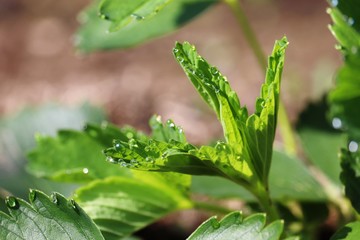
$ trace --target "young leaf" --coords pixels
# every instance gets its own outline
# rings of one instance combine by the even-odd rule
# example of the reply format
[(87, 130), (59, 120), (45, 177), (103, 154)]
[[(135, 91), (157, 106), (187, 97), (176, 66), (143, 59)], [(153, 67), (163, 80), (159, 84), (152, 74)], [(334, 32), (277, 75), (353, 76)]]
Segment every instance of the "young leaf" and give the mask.
[(217, 2), (217, 0), (205, 0), (201, 1), (195, 0), (176, 0), (169, 2), (164, 10), (160, 11), (152, 17), (143, 19), (136, 24), (129, 25), (114, 32), (109, 33), (107, 32), (110, 27), (111, 22), (98, 17), (98, 9), (99, 1), (95, 1), (80, 14), (80, 20), (82, 24), (78, 30), (75, 37), (75, 44), (78, 49), (83, 52), (90, 52), (98, 50), (107, 50), (117, 48), (127, 48), (174, 31), (199, 15), (210, 6)]
[(100, 17), (104, 19), (112, 22), (109, 31), (116, 31), (130, 24), (134, 24), (145, 19), (150, 18), (156, 14), (170, 2), (173, 0), (136, 0), (138, 1), (130, 0), (124, 0), (120, 1), (116, 0), (103, 0), (100, 5)]
[(265, 220), (265, 214), (255, 214), (248, 217), (244, 219), (241, 212), (232, 212), (224, 217), (221, 221), (217, 220), (215, 216), (202, 223), (188, 239), (189, 240), (202, 240), (219, 239), (250, 240), (254, 239), (263, 240), (275, 240), (279, 239), (283, 231), (283, 221), (279, 220), (273, 222), (265, 227), (266, 218)]
[(342, 148), (340, 157), (341, 161), (341, 165), (342, 171), (340, 175), (340, 179), (345, 186), (345, 192), (346, 196), (351, 200), (352, 205), (359, 214), (360, 212), (360, 200), (359, 202), (360, 196), (360, 156), (359, 152), (353, 153), (347, 150), (343, 149)]
[(358, 221), (354, 222), (352, 222), (339, 229), (330, 239), (331, 240), (358, 240), (360, 237), (360, 222)]
[(269, 58), (269, 63), (266, 75), (266, 79), (261, 90), (260, 96), (257, 100), (255, 113), (248, 117), (247, 108), (241, 107), (237, 94), (231, 89), (227, 80), (215, 67), (208, 64), (196, 51), (195, 47), (187, 43), (182, 44), (177, 43), (173, 51), (176, 58), (195, 87), (202, 97), (213, 109), (216, 113), (223, 127), (224, 135), (228, 144), (234, 148), (236, 152), (251, 170), (254, 175), (255, 173), (262, 183), (266, 186), (270, 167), (272, 151), (272, 144), (274, 139), (275, 133), (281, 77), (283, 67), (285, 50), (288, 44), (286, 37), (276, 42), (272, 54)]
[[(113, 177), (95, 181), (86, 186), (81, 188), (76, 191), (76, 199), (83, 208), (95, 222), (99, 227), (106, 239), (118, 239), (128, 235), (142, 228), (174, 211), (193, 207), (192, 203), (184, 193), (184, 188), (188, 189), (190, 177), (178, 174), (168, 175), (143, 172), (134, 178), (122, 177)], [(177, 182), (181, 179), (182, 182)]]
[[(329, 10), (330, 15), (334, 23), (330, 28), (333, 34), (338, 41), (343, 55), (345, 64), (339, 70), (336, 77), (336, 87), (330, 92), (329, 97), (331, 104), (331, 114), (333, 118), (338, 120), (342, 129), (348, 130), (351, 139), (359, 141), (360, 139), (360, 112), (357, 110), (360, 103), (360, 30), (354, 27), (359, 26), (360, 16), (355, 12), (356, 7), (347, 7), (345, 13), (340, 12), (336, 7)], [(338, 1), (342, 7), (351, 6), (347, 1)]]
[(128, 137), (142, 139), (143, 135), (134, 131), (130, 128), (125, 128), (121, 130), (109, 124), (104, 124), (100, 127), (93, 125), (88, 125), (83, 132), (77, 131), (65, 130), (59, 131), (57, 137), (37, 136), (38, 147), (28, 154), (29, 161), (27, 168), (33, 175), (59, 181), (76, 182), (83, 182), (90, 181), (94, 179), (117, 175), (129, 175), (128, 171), (124, 170), (120, 171), (113, 169), (111, 165), (101, 160), (103, 159), (102, 149), (112, 145), (112, 139), (117, 139), (128, 140)]
[(104, 239), (99, 230), (94, 223), (79, 206), (75, 201), (67, 199), (58, 193), (54, 193), (49, 197), (39, 191), (31, 190), (29, 196), (30, 204), (21, 199), (13, 197), (7, 197), (6, 202), (10, 215), (0, 212), (0, 238), (3, 239), (46, 240), (53, 239), (71, 239), (75, 240), (90, 239)]

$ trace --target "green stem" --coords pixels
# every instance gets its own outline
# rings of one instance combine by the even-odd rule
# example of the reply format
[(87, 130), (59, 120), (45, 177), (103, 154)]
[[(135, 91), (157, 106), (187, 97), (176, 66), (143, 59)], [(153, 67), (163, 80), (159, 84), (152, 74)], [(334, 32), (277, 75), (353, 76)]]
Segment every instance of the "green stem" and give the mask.
[(221, 206), (208, 203), (195, 201), (194, 204), (195, 208), (198, 209), (205, 210), (211, 212), (223, 214), (227, 214), (233, 210), (231, 210), (229, 209)]
[[(223, 0), (230, 8), (232, 12), (236, 18), (242, 30), (244, 36), (246, 40), (250, 46), (256, 58), (259, 65), (264, 73), (266, 72), (267, 64), (267, 59), (255, 34), (244, 12), (239, 0)], [(283, 138), (284, 146), (286, 152), (292, 155), (296, 154), (296, 140), (289, 118), (285, 109), (284, 105), (280, 99), (278, 118), (280, 131)]]
[(224, 0), (225, 3), (229, 6), (237, 20), (243, 32), (245, 38), (248, 43), (252, 49), (262, 70), (265, 72), (267, 67), (267, 61), (264, 53), (254, 32), (251, 27), (249, 22), (240, 4), (239, 0)]
[(257, 197), (257, 198), (260, 204), (263, 209), (267, 214), (267, 222), (272, 222), (276, 220), (279, 220), (280, 218), (277, 207), (274, 204), (271, 199), (269, 192), (265, 188), (261, 187), (256, 191), (252, 193)]

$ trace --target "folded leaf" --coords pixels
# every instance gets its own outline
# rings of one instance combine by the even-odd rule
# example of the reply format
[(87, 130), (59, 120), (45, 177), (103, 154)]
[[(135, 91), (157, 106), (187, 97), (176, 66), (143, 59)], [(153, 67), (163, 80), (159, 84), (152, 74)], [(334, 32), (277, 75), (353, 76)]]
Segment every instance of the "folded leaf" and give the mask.
[(142, 228), (172, 212), (183, 209), (191, 208), (192, 204), (187, 195), (183, 190), (188, 188), (190, 176), (186, 176), (177, 174), (169, 175), (142, 172), (136, 178), (120, 177), (113, 177), (95, 181), (86, 186), (81, 188), (76, 191), (76, 199), (83, 208), (95, 222), (99, 227), (106, 239), (118, 239), (128, 235)]
[(272, 144), (274, 139), (276, 126), (281, 76), (283, 67), (285, 50), (288, 44), (286, 37), (275, 43), (272, 55), (269, 58), (269, 64), (266, 75), (266, 79), (261, 90), (260, 96), (257, 100), (255, 113), (249, 116), (246, 108), (240, 106), (239, 98), (231, 88), (226, 78), (217, 69), (206, 62), (196, 51), (195, 47), (187, 43), (182, 44), (177, 43), (173, 51), (177, 60), (201, 96), (217, 114), (218, 118), (222, 125), (226, 141), (232, 148), (238, 156), (237, 162), (241, 162), (241, 168), (248, 172), (244, 175), (249, 175), (250, 172), (256, 176), (264, 186), (267, 186), (271, 160), (272, 150)]
[(110, 27), (110, 31), (116, 31), (130, 24), (135, 24), (139, 21), (152, 17), (156, 14), (172, 0), (124, 0), (120, 1), (116, 0), (103, 0), (100, 5), (100, 17), (107, 20), (110, 20), (112, 23)]
[(94, 223), (79, 206), (75, 201), (67, 199), (58, 193), (54, 193), (49, 197), (39, 191), (31, 190), (29, 196), (30, 200), (30, 204), (21, 199), (13, 197), (7, 197), (6, 202), (10, 215), (0, 212), (0, 238), (3, 239), (46, 240), (53, 239), (70, 239), (74, 240), (91, 239), (97, 240), (104, 239), (96, 225)]
[[(215, 0), (204, 0), (200, 1), (196, 0), (175, 0), (168, 3), (163, 10), (159, 11), (156, 15), (136, 22), (136, 24), (131, 24), (114, 32), (107, 32), (113, 22), (99, 18), (98, 13), (98, 9), (99, 1), (95, 1), (86, 9), (80, 15), (80, 20), (82, 24), (75, 37), (75, 44), (78, 49), (83, 52), (90, 52), (98, 50), (106, 50), (116, 48), (127, 48), (174, 31), (202, 13), (209, 7), (219, 1)], [(138, 1), (131, 0), (131, 2), (136, 2)]]
[(191, 236), (186, 239), (191, 240), (230, 239), (235, 240), (250, 240), (254, 239), (261, 240), (275, 240), (279, 239), (283, 231), (283, 221), (279, 220), (273, 222), (265, 227), (266, 218), (265, 220), (265, 214), (255, 214), (248, 217), (244, 219), (241, 212), (232, 212), (224, 217), (220, 222), (214, 217), (210, 218), (199, 226)]

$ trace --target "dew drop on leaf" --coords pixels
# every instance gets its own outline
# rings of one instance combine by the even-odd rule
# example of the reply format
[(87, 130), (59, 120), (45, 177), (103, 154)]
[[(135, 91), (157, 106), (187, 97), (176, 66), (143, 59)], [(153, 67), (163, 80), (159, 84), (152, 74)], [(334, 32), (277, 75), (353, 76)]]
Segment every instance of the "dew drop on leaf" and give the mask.
[(70, 199), (69, 202), (70, 207), (76, 212), (79, 213), (79, 208), (77, 206), (76, 202), (72, 199)]
[(132, 16), (131, 17), (135, 18), (135, 20), (139, 20), (137, 21), (142, 20), (144, 19), (144, 17), (139, 15), (139, 14), (134, 13), (130, 15)]
[(13, 209), (18, 208), (18, 202), (16, 198), (11, 196), (9, 197), (7, 197), (5, 201), (5, 202), (8, 207)]
[(335, 118), (332, 119), (332, 125), (334, 129), (341, 129), (342, 127), (342, 122), (340, 118), (335, 117)]
[(334, 8), (335, 7), (338, 5), (338, 0), (331, 0), (331, 4)]
[(215, 218), (211, 220), (211, 224), (214, 229), (218, 229), (220, 227), (220, 223), (216, 220), (218, 219), (216, 219)]
[(36, 197), (36, 191), (32, 189), (30, 189), (29, 194), (29, 198), (31, 202), (35, 201)]
[(83, 168), (83, 172), (84, 174), (88, 174), (89, 173), (89, 169), (87, 168)]
[(58, 204), (58, 200), (57, 195), (56, 193), (52, 193), (50, 196), (51, 201), (55, 204)]
[(347, 22), (350, 26), (354, 25), (355, 21), (353, 18), (349, 17), (347, 20)]
[(359, 148), (358, 143), (354, 141), (350, 141), (349, 145), (348, 146), (349, 151), (355, 153), (353, 152), (357, 152), (358, 148)]
[(111, 156), (107, 156), (106, 159), (108, 162), (113, 163), (117, 163), (117, 161), (113, 158)]
[(184, 62), (184, 59), (182, 57), (178, 56), (179, 57), (176, 57), (179, 62), (182, 63)]

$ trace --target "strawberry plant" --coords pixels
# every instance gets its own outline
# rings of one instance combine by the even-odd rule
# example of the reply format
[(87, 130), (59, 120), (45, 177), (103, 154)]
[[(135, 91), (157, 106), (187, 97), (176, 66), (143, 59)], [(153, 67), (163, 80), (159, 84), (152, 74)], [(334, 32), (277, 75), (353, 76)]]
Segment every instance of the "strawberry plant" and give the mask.
[[(315, 106), (303, 114), (296, 129), (292, 129), (281, 100), (280, 91), (281, 78), (288, 41), (286, 37), (276, 41), (272, 52), (266, 60), (238, 0), (224, 0), (238, 21), (265, 74), (265, 80), (256, 99), (254, 112), (250, 113), (230, 86), (229, 82), (219, 69), (207, 62), (189, 42), (176, 43), (172, 54), (201, 97), (215, 113), (222, 127), (224, 138), (208, 145), (197, 146), (188, 142), (184, 130), (171, 120), (163, 122), (160, 116), (154, 115), (149, 121), (151, 133), (146, 134), (128, 126), (120, 128), (110, 123), (87, 125), (82, 131), (60, 130), (56, 137), (37, 135), (37, 147), (28, 154), (27, 170), (35, 176), (52, 180), (80, 184), (69, 201), (57, 192), (49, 196), (32, 189), (29, 194), (29, 203), (14, 197), (8, 197), (6, 202), (10, 215), (0, 214), (0, 236), (7, 239), (52, 239), (59, 236), (64, 239), (125, 239), (141, 229), (173, 212), (193, 208), (223, 215), (222, 219), (211, 217), (200, 225), (187, 239), (319, 239), (318, 231), (327, 219), (334, 227), (331, 239), (358, 239), (360, 235), (360, 225), (356, 218), (360, 209), (359, 154), (360, 130), (358, 106), (360, 102), (360, 11), (356, 0), (333, 0), (328, 11), (334, 23), (329, 28), (339, 43), (337, 47), (344, 56), (344, 64), (336, 74), (336, 85), (326, 98), (329, 109), (325, 115)], [(200, 1), (192, 0), (152, 0), (126, 1), (104, 0), (95, 2), (81, 15), (84, 23), (77, 34), (78, 49), (85, 52), (132, 46), (174, 30), (217, 2), (213, 0)], [(229, 197), (243, 202), (245, 207), (235, 211), (220, 204), (219, 199)], [(284, 141), (282, 149), (275, 149), (273, 145), (277, 125)], [(319, 126), (315, 122), (314, 113), (319, 114), (322, 121)], [(196, 195), (206, 196), (209, 202), (199, 199)], [(329, 211), (335, 216), (335, 220), (329, 217)], [(335, 151), (340, 151), (339, 161)]]

